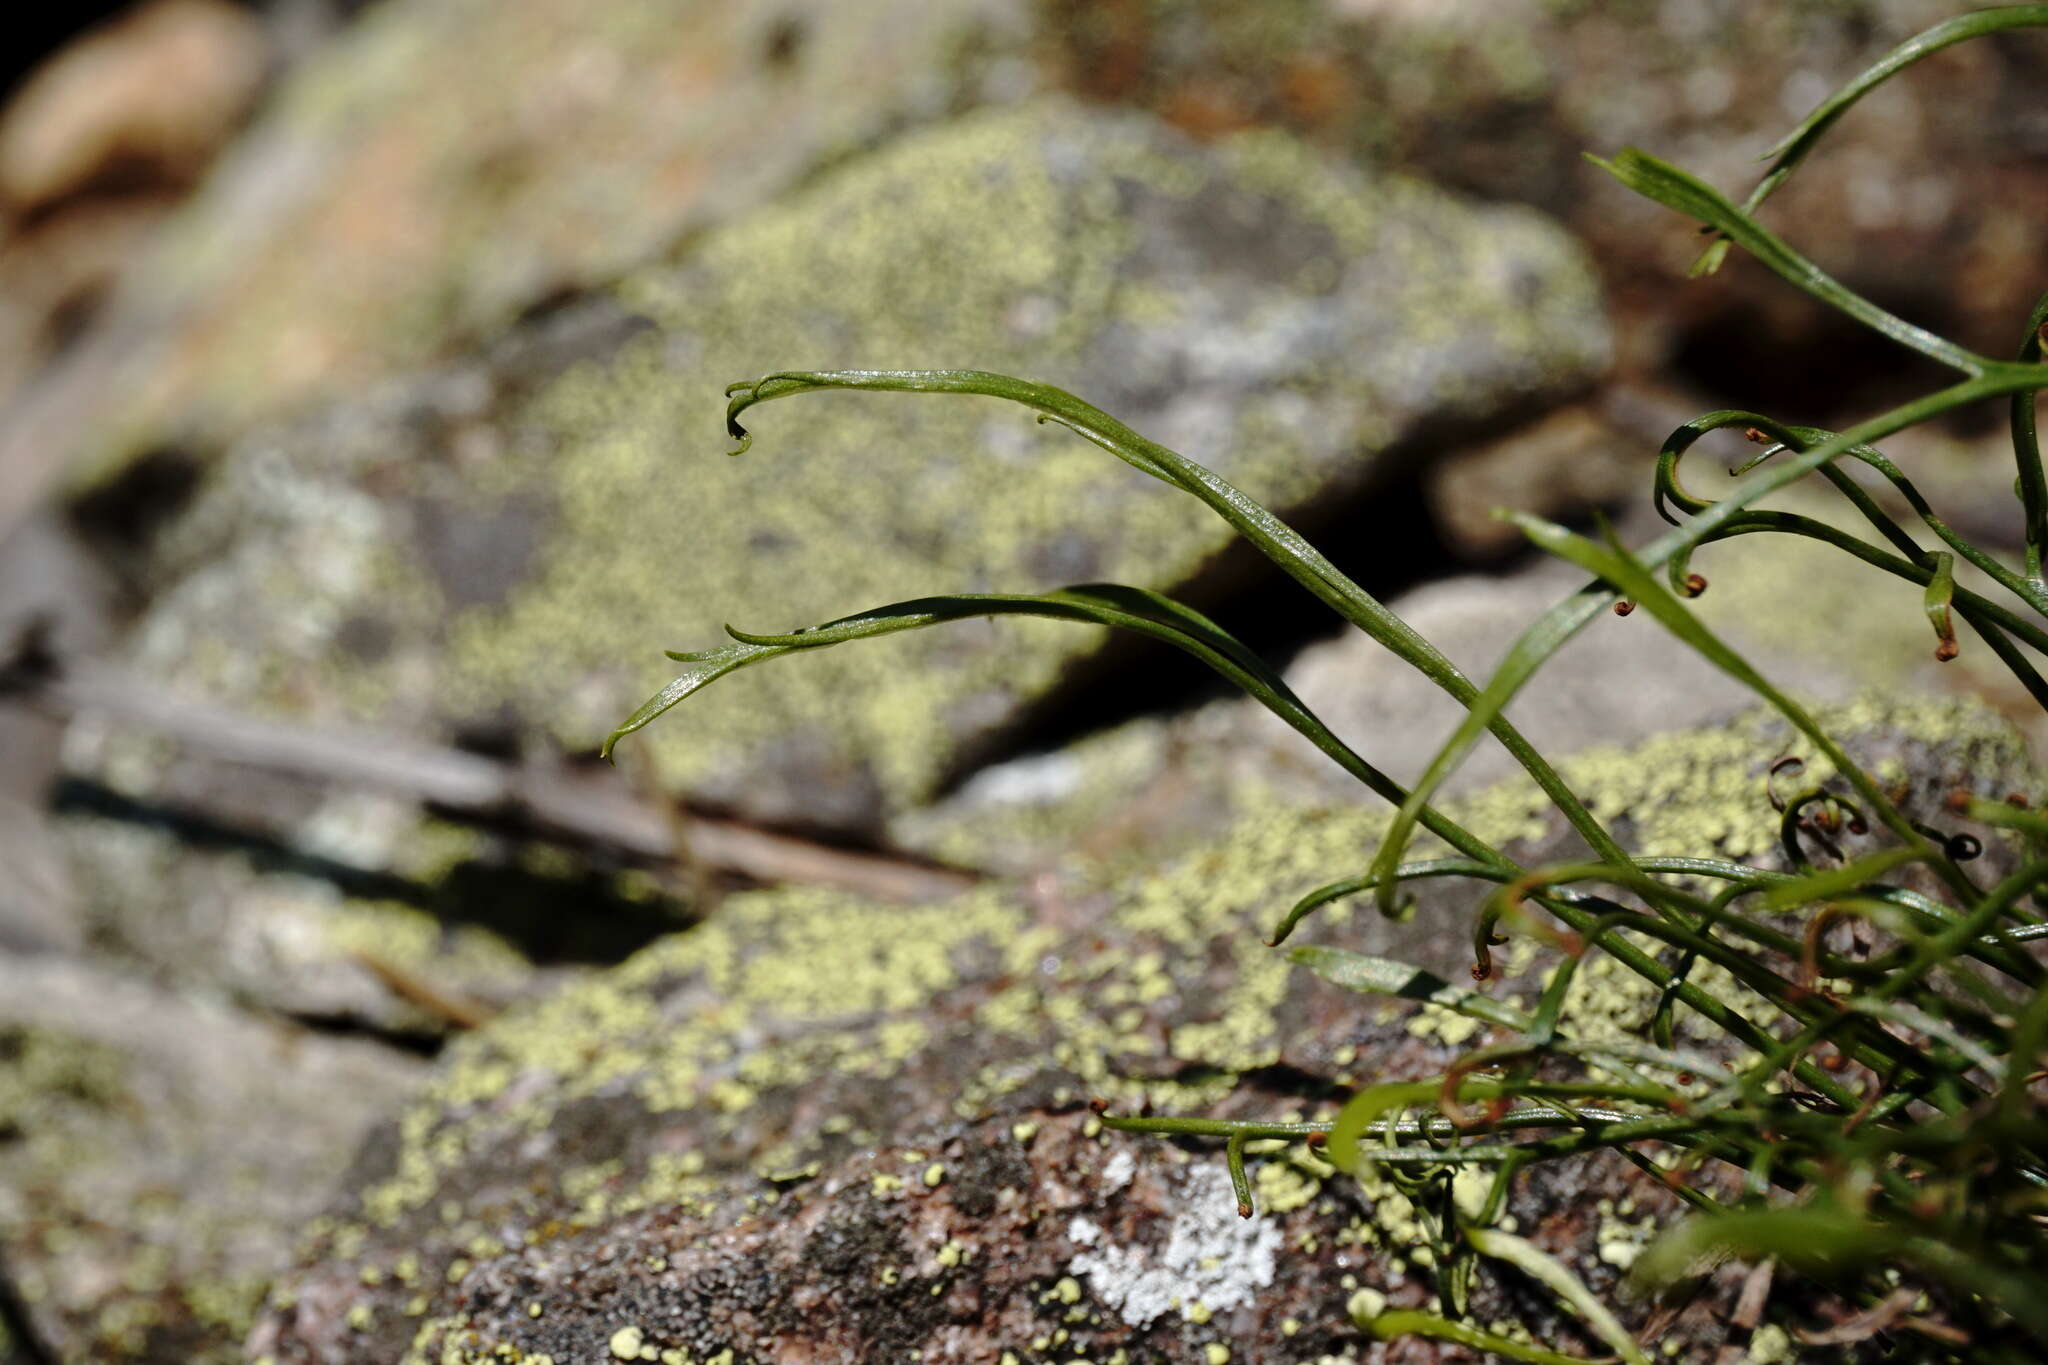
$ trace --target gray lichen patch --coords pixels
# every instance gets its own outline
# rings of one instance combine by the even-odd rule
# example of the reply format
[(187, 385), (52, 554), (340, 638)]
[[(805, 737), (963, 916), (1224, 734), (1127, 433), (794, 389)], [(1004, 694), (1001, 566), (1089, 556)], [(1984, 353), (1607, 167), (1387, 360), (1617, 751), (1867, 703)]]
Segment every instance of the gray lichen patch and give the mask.
[[(1040, 590), (1083, 578), (1174, 588), (1228, 542), (1228, 528), (1201, 507), (1026, 413), (985, 400), (832, 394), (761, 409), (755, 450), (737, 463), (721, 458), (720, 393), (728, 382), (791, 366), (972, 365), (1065, 384), (1282, 508), (1349, 497), (1391, 474), (1382, 452), (1427, 423), (1484, 421), (1586, 383), (1607, 348), (1590, 271), (1569, 240), (1528, 211), (1473, 207), (1419, 183), (1330, 162), (1276, 133), (1200, 148), (1143, 119), (1034, 102), (909, 135), (702, 239), (681, 265), (633, 273), (611, 307), (638, 324), (507, 384), (493, 359), (249, 439), (164, 546), (166, 589), (138, 638), (135, 660), (172, 684), (237, 704), (308, 718), (434, 728), (483, 718), (573, 747), (590, 745), (666, 678), (660, 648), (715, 644), (723, 622), (778, 630), (933, 591)], [(665, 787), (760, 818), (847, 830), (917, 801), (1103, 644), (1098, 632), (1041, 622), (971, 623), (796, 658), (710, 693), (634, 741)]]
[[(1259, 940), (1293, 894), (1357, 867), (1384, 829), (1385, 812), (1271, 801), (1243, 805), (1232, 829), (1149, 877), (1068, 874), (908, 909), (812, 889), (735, 897), (713, 920), (460, 1040), (338, 1206), (309, 1226), (300, 1269), (275, 1292), (258, 1337), (281, 1363), (316, 1359), (344, 1344), (397, 1359), (481, 1361), (502, 1350), (580, 1359), (630, 1324), (662, 1350), (764, 1361), (922, 1351), (926, 1361), (1040, 1357), (1070, 1343), (1079, 1357), (1197, 1356), (1212, 1341), (1246, 1358), (1338, 1346), (1344, 1298), (1362, 1286), (1403, 1307), (1427, 1298), (1419, 1240), (1436, 1204), (1388, 1182), (1338, 1180), (1310, 1149), (1259, 1153), (1255, 1192), (1270, 1224), (1238, 1224), (1215, 1154), (1109, 1135), (1081, 1106), (1097, 1096), (1124, 1112), (1302, 1115), (1365, 1080), (1429, 1075), (1485, 1030), (1440, 1008), (1368, 1001), (1295, 973)], [(1565, 774), (1632, 847), (1753, 853), (1775, 822), (1762, 781), (1772, 760), (1795, 747), (1781, 722), (1753, 717), (1568, 762)], [(1913, 810), (1941, 820), (1950, 791), (2037, 790), (2022, 744), (1988, 714), (1952, 703), (1861, 702), (1824, 718)], [(1511, 1216), (1604, 1292), (1619, 1274), (1600, 1250), (1619, 1236), (1596, 1202), (1636, 1200), (1630, 1220), (1673, 1209), (1668, 1195), (1615, 1162), (1549, 1170), (1516, 1199)], [(1449, 977), (1464, 971), (1470, 891), (1437, 883), (1407, 926), (1333, 906), (1303, 936), (1415, 960)], [(1510, 782), (1452, 803), (1451, 814), (1535, 864), (1566, 857), (1572, 845), (1531, 785)], [(1591, 1031), (1642, 1008), (1640, 993), (1589, 972), (1568, 1026)], [(1562, 1330), (1551, 1306), (1483, 1299), (1474, 1311)], [(1549, 959), (1509, 948), (1510, 991), (1536, 988)], [(1681, 1333), (1720, 1331), (1706, 1305)], [(1317, 1329), (1295, 1344), (1285, 1321)]]

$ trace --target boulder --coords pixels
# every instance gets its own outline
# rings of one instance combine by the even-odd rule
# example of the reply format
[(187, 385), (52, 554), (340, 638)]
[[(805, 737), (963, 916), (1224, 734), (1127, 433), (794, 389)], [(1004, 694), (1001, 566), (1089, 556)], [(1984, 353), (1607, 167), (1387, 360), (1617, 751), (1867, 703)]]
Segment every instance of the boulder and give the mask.
[[(584, 943), (620, 932), (635, 946), (653, 933), (631, 923), (626, 907), (589, 896), (597, 879), (545, 875), (543, 855), (527, 850), (528, 873), (479, 886), (477, 873), (497, 860), (492, 840), (475, 830), (420, 818), (410, 803), (356, 795), (335, 797), (317, 812), (300, 847), (287, 848), (234, 838), (221, 829), (180, 827), (157, 812), (92, 808), (81, 803), (53, 821), (49, 845), (71, 868), (81, 915), (97, 954), (193, 989), (214, 991), (294, 1017), (417, 1040), (475, 1024), (517, 998), (543, 993), (575, 970), (579, 917), (616, 920), (581, 927)], [(517, 904), (513, 885), (522, 880), (555, 898), (543, 916)]]
[(0, 955), (0, 1320), (18, 1303), (28, 1360), (74, 1362), (224, 1362), (239, 1360), (238, 1341), (303, 1222), (330, 1200), (370, 1126), (398, 1105), (422, 1074), (419, 1059), (242, 1013), (216, 999), (170, 991), (141, 978), (75, 960)]
[(268, 53), (259, 20), (225, 0), (150, 0), (66, 45), (10, 94), (0, 113), (0, 212), (22, 216), (49, 208), (104, 181), (182, 186), (195, 180), (245, 115), (261, 84)]
[[(1143, 107), (1204, 138), (1277, 125), (1353, 159), (1405, 169), (1483, 197), (1539, 205), (1596, 245), (1631, 315), (1647, 321), (1639, 356), (1652, 365), (1671, 352), (1713, 377), (1771, 383), (1786, 367), (1745, 357), (1767, 329), (1820, 364), (1848, 355), (1828, 381), (1854, 384), (1880, 364), (1814, 309), (1775, 307), (1776, 282), (1737, 266), (1735, 288), (1671, 292), (1694, 247), (1688, 226), (1612, 184), (1579, 158), (1635, 142), (1744, 192), (1758, 157), (1821, 97), (1904, 37), (1953, 13), (1935, 0), (1874, 0), (1796, 7), (1746, 0), (1697, 5), (1521, 6), (1310, 0), (1074, 4), (1071, 0), (976, 0), (855, 6), (756, 0), (681, 17), (643, 0), (404, 1), (372, 9), (292, 76), (205, 196), (123, 287), (124, 320), (170, 321), (156, 347), (77, 414), (96, 472), (168, 443), (213, 444), (319, 396), (346, 392), (503, 329), (515, 316), (615, 277), (896, 130), (1061, 85), (1093, 99)], [(2048, 186), (2022, 151), (2040, 140), (2029, 85), (2039, 35), (2016, 35), (1944, 52), (1853, 113), (1771, 209), (1815, 256), (1852, 283), (1976, 335), (2004, 337), (2026, 305), (1984, 282), (2038, 277), (2043, 260), (2011, 216), (1973, 214), (1973, 204), (2040, 205)]]
[[(1758, 160), (1819, 102), (1903, 40), (1960, 12), (1941, 0), (1853, 0), (1816, 6), (1737, 0), (1653, 4), (1500, 6), (1480, 0), (1219, 0), (1201, 5), (1155, 0), (1104, 4), (1042, 0), (1046, 36), (1064, 83), (1101, 99), (1142, 106), (1207, 136), (1251, 126), (1277, 126), (1489, 198), (1530, 202), (1557, 216), (1592, 246), (1626, 316), (1624, 360), (1655, 368), (1669, 358), (1725, 396), (1767, 406), (1801, 397), (1830, 409), (1779, 412), (1787, 420), (1818, 422), (1858, 403), (1888, 406), (1900, 383), (1933, 386), (1897, 349), (1792, 292), (1754, 263), (1733, 261), (1713, 284), (1683, 285), (1682, 272), (1699, 251), (1693, 224), (1623, 189), (1582, 159), (1633, 144), (1699, 173), (1740, 200), (1762, 171)], [(2039, 280), (2048, 268), (2040, 241), (2018, 228), (2048, 200), (2036, 75), (2048, 36), (2034, 30), (1966, 43), (1927, 58), (1846, 115), (1762, 215), (1832, 274), (1939, 329), (1952, 327), (1998, 355), (2015, 346), (2034, 290), (1997, 282)]]
[[(1281, 508), (1334, 509), (1401, 474), (1421, 435), (1503, 421), (1592, 380), (1607, 344), (1587, 266), (1565, 237), (1525, 210), (1476, 208), (1410, 180), (1347, 170), (1276, 134), (1202, 148), (1146, 119), (1034, 102), (910, 135), (703, 239), (682, 266), (637, 272), (617, 292), (539, 322), (473, 361), (250, 437), (223, 461), (196, 505), (165, 532), (144, 573), (159, 588), (128, 659), (171, 690), (273, 715), (431, 735), (460, 731), (587, 748), (667, 677), (659, 649), (716, 643), (723, 620), (779, 630), (929, 591), (1041, 589), (1098, 578), (1222, 592), (1244, 561), (1215, 562), (1229, 529), (1205, 510), (1014, 407), (904, 396), (829, 395), (762, 411), (756, 451), (737, 464), (718, 457), (723, 384), (790, 366), (973, 364), (1068, 385)], [(718, 689), (637, 747), (661, 790), (753, 820), (858, 835), (925, 797), (1103, 655), (1096, 632), (965, 625), (817, 655)], [(143, 793), (172, 780), (141, 760), (115, 765)]]
[[(717, 1361), (1090, 1359), (1198, 1361), (1312, 1359), (1357, 1345), (1346, 1301), (1422, 1304), (1431, 1295), (1417, 1232), (1430, 1196), (1337, 1177), (1306, 1147), (1271, 1153), (1257, 1165), (1258, 1218), (1239, 1221), (1217, 1151), (1105, 1133), (1086, 1105), (1235, 1116), (1323, 1113), (1360, 1082), (1427, 1075), (1485, 1030), (1436, 1006), (1364, 1001), (1290, 969), (1259, 941), (1294, 893), (1360, 866), (1385, 824), (1385, 811), (1308, 809), (1268, 795), (1211, 844), (1145, 877), (1053, 875), (931, 907), (884, 907), (843, 894), (795, 889), (733, 899), (713, 921), (459, 1040), (394, 1128), (368, 1146), (350, 1194), (310, 1227), (298, 1270), (277, 1285), (250, 1344), (265, 1361)], [(1802, 751), (1781, 720), (1752, 716), (1570, 761), (1565, 774), (1632, 847), (1771, 859), (1778, 825), (1763, 784), (1773, 758)], [(2021, 742), (1985, 711), (1951, 703), (1867, 702), (1823, 717), (1918, 813), (1944, 821), (1950, 791), (2038, 790)], [(1510, 1209), (1517, 1226), (1609, 1295), (1630, 1253), (1675, 1212), (1669, 1193), (1615, 1159), (1552, 1168), (1522, 1187)], [(1471, 890), (1437, 882), (1408, 924), (1334, 907), (1304, 937), (1403, 957), (1448, 976), (1464, 970)], [(1534, 863), (1567, 856), (1572, 845), (1529, 782), (1518, 780), (1460, 799), (1453, 813)], [(1572, 1028), (1638, 1028), (1656, 993), (1596, 964), (1586, 967), (1569, 1005)], [(1566, 1349), (1587, 1350), (1545, 1294), (1482, 1274), (1470, 1314), (1483, 1324), (1518, 1317)], [(1733, 1287), (1722, 1281), (1670, 1325), (1665, 1338), (1695, 1359), (1725, 1340)], [(1540, 981), (1545, 957), (1524, 943), (1508, 950), (1511, 992)], [(1732, 1001), (1740, 989), (1699, 978)]]
[(664, 254), (686, 236), (760, 203), (899, 126), (930, 121), (960, 107), (1030, 92), (1026, 19), (1015, 0), (896, 0), (860, 6), (763, 0), (682, 9), (648, 0), (402, 0), (368, 9), (296, 67), (204, 190), (124, 280), (112, 329), (146, 327), (151, 345), (117, 367), (119, 403), (82, 410), (71, 438), (98, 472), (169, 443), (214, 445), (318, 397), (342, 395), (502, 333), (524, 312), (549, 307)]
[[(1274, 790), (1295, 801), (1370, 804), (1376, 800), (1305, 739), (1256, 702), (1237, 696), (1169, 716), (1151, 715), (985, 768), (939, 800), (896, 817), (889, 832), (899, 846), (953, 863), (1023, 876), (1062, 860), (1148, 866), (1166, 849), (1185, 847), (1226, 830), (1248, 800)], [(1963, 696), (1996, 710), (2038, 742), (2040, 714), (1999, 660), (1964, 627), (1960, 658), (1940, 664), (1917, 586), (1852, 562), (1834, 548), (1790, 536), (1764, 535), (1704, 548), (1693, 561), (1711, 583), (1692, 610), (1776, 685), (1804, 699), (1844, 704), (1868, 692)], [(1641, 743), (1666, 732), (1709, 723), (1744, 706), (1743, 687), (1642, 613), (1596, 618), (1556, 654), (1510, 704), (1507, 715), (1542, 753), (1563, 754)], [(1336, 734), (1399, 782), (1417, 780), (1463, 717), (1452, 697), (1361, 632), (1347, 629), (1303, 648), (1282, 671), (1291, 688)], [(1459, 574), (1426, 583), (1391, 600), (1391, 609), (1482, 687), (1525, 628), (1587, 582), (1582, 570), (1543, 557), (1500, 572)], [(1856, 532), (1856, 516), (1831, 490), (1794, 487), (1774, 497), (1773, 504)], [(1467, 791), (1517, 771), (1508, 750), (1488, 738), (1472, 749), (1448, 787)], [(1623, 543), (1642, 544), (1664, 527), (1645, 508), (1617, 524)], [(1548, 431), (1541, 425), (1525, 437), (1545, 445)], [(1985, 586), (1967, 565), (1958, 581)], [(1651, 460), (1638, 457), (1645, 486)]]

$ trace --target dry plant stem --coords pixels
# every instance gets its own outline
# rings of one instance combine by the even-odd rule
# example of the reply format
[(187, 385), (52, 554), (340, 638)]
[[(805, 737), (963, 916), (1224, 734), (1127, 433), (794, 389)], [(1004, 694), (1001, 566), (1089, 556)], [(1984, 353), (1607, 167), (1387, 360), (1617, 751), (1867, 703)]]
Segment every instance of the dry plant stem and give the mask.
[(30, 704), (63, 716), (85, 715), (163, 737), (212, 758), (333, 786), (391, 793), (479, 819), (515, 822), (535, 831), (654, 863), (681, 858), (764, 883), (799, 882), (839, 886), (893, 902), (929, 901), (955, 895), (977, 882), (971, 873), (829, 847), (734, 821), (702, 816), (676, 817), (611, 782), (588, 782), (548, 763), (512, 763), (391, 734), (317, 728), (269, 719), (174, 695), (103, 664), (66, 659), (53, 672), (0, 669), (0, 695), (18, 694)]

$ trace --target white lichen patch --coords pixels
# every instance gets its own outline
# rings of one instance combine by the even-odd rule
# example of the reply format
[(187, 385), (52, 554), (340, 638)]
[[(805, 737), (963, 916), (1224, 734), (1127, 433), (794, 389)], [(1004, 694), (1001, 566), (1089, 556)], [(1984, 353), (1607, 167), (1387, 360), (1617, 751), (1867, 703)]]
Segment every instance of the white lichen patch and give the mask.
[(1209, 1316), (1250, 1302), (1275, 1279), (1275, 1257), (1281, 1243), (1281, 1232), (1269, 1219), (1239, 1219), (1228, 1175), (1221, 1164), (1192, 1167), (1181, 1186), (1178, 1214), (1170, 1226), (1165, 1246), (1117, 1245), (1085, 1218), (1073, 1219), (1069, 1237), (1086, 1248), (1069, 1263), (1071, 1272), (1086, 1279), (1094, 1297), (1112, 1308), (1129, 1326), (1144, 1327), (1171, 1310), (1194, 1322), (1196, 1304)]

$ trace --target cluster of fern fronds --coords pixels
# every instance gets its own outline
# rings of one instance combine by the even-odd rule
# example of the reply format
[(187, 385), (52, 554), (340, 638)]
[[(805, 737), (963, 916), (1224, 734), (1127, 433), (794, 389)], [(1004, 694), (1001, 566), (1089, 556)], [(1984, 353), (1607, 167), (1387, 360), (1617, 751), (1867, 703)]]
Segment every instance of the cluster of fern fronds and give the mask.
[[(1958, 652), (1957, 617), (2045, 709), (2048, 691), (2034, 658), (2048, 653), (2048, 495), (2035, 428), (2035, 394), (2047, 386), (2048, 295), (2027, 318), (2016, 360), (1984, 357), (1897, 317), (1841, 285), (1752, 217), (1856, 100), (1925, 54), (1983, 33), (2048, 24), (2048, 4), (1961, 16), (1902, 45), (1817, 108), (1773, 153), (1770, 169), (1742, 206), (1682, 170), (1633, 149), (1601, 164), (1628, 187), (1699, 222), (1713, 238), (1701, 270), (1738, 247), (1804, 292), (1956, 373), (1955, 382), (1837, 434), (1740, 410), (1709, 413), (1674, 431), (1657, 459), (1655, 498), (1672, 529), (1634, 550), (1524, 514), (1512, 518), (1534, 544), (1587, 570), (1590, 584), (1531, 623), (1482, 687), (1275, 516), (1216, 475), (1060, 389), (974, 370), (779, 373), (729, 389), (728, 429), (744, 451), (742, 412), (765, 401), (832, 388), (981, 395), (1013, 400), (1207, 505), (1303, 587), (1465, 705), (1467, 716), (1415, 786), (1402, 787), (1331, 732), (1257, 656), (1197, 611), (1143, 588), (1095, 584), (1042, 594), (944, 596), (895, 604), (792, 634), (742, 633), (720, 648), (672, 656), (687, 668), (622, 726), (614, 742), (720, 676), (767, 659), (958, 619), (1017, 614), (1110, 626), (1176, 645), (1256, 698), (1397, 811), (1369, 868), (1306, 896), (1277, 922), (1276, 946), (1322, 905), (1357, 895), (1398, 916), (1416, 879), (1454, 877), (1481, 884), (1472, 927), (1476, 977), (1485, 980), (1502, 931), (1536, 936), (1557, 950), (1557, 963), (1536, 997), (1513, 1002), (1397, 963), (1325, 947), (1294, 947), (1295, 960), (1351, 989), (1430, 1001), (1483, 1022), (1488, 1040), (1431, 1080), (1367, 1086), (1331, 1122), (1263, 1124), (1180, 1117), (1111, 1118), (1124, 1130), (1220, 1136), (1247, 1215), (1246, 1143), (1310, 1137), (1346, 1172), (1368, 1166), (1412, 1180), (1489, 1171), (1486, 1198), (1449, 1201), (1436, 1258), (1445, 1312), (1376, 1311), (1359, 1325), (1377, 1336), (1432, 1335), (1520, 1361), (1573, 1359), (1472, 1325), (1463, 1311), (1473, 1266), (1497, 1259), (1550, 1286), (1622, 1360), (1646, 1362), (1645, 1351), (1563, 1265), (1497, 1224), (1514, 1181), (1536, 1164), (1595, 1149), (1616, 1151), (1655, 1173), (1699, 1212), (1651, 1246), (1635, 1269), (1645, 1283), (1670, 1283), (1718, 1253), (1827, 1277), (1851, 1314), (1829, 1340), (1871, 1339), (1900, 1358), (2023, 1361), (2048, 1353), (2048, 1130), (2039, 1069), (2048, 1030), (2048, 974), (2033, 945), (2048, 934), (2048, 818), (2021, 801), (1958, 797), (1954, 814), (1996, 829), (2002, 858), (1977, 862), (1978, 841), (1916, 820), (1795, 701), (1758, 673), (1687, 606), (1704, 585), (1689, 563), (1698, 546), (1764, 533), (1811, 537), (1923, 588), (1938, 658)], [(1602, 612), (1641, 610), (1780, 712), (1834, 771), (1830, 782), (1778, 793), (1784, 865), (1632, 856), (1503, 712), (1565, 642)], [(1966, 405), (2008, 401), (2024, 562), (2010, 564), (1947, 525), (1875, 442)], [(1510, 751), (1593, 854), (1582, 864), (1526, 868), (1431, 804), (1463, 756), (1488, 733)], [(1659, 1004), (1642, 1038), (1575, 1037), (1562, 1010), (1577, 971), (1599, 954), (1652, 985)], [(1718, 501), (1693, 496), (1678, 479), (1679, 459), (1703, 434), (1732, 426), (1766, 447)], [(1771, 493), (1812, 475), (1829, 481), (1869, 527), (1861, 534), (1760, 504)], [(1983, 593), (1956, 582), (1958, 558), (1978, 570)], [(1716, 1032), (1718, 1045), (1690, 1043), (1674, 1023)], [(1712, 967), (1735, 987), (1706, 990), (1694, 978)], [(2013, 869), (1992, 883), (1972, 870), (1995, 861)], [(1409, 857), (1424, 835), (1442, 856)]]

